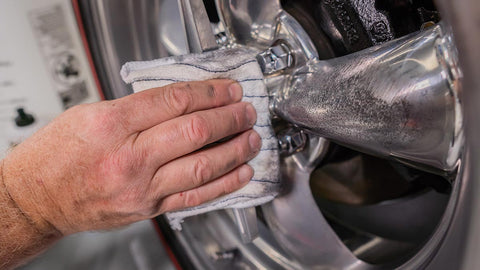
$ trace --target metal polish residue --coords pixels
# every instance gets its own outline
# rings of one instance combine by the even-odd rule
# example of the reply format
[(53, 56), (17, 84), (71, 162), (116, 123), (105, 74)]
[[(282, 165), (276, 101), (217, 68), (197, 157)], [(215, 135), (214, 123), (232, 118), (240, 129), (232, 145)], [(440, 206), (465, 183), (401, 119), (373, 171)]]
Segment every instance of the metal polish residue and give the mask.
[[(456, 63), (454, 53), (444, 53), (449, 59), (443, 59), (442, 54), (438, 54), (438, 42), (447, 41), (441, 24), (427, 30), (346, 56), (324, 61), (313, 60), (304, 68), (296, 72), (289, 87), (285, 88), (275, 101), (274, 110), (277, 115), (316, 134), (356, 149), (379, 156), (396, 158), (410, 164), (414, 164), (439, 173), (454, 171), (459, 157), (458, 144), (462, 142), (457, 137), (462, 118), (455, 114), (460, 105), (457, 93), (458, 89), (452, 89), (451, 77), (444, 75), (457, 66), (446, 67), (442, 62)], [(449, 46), (442, 46), (448, 52)]]

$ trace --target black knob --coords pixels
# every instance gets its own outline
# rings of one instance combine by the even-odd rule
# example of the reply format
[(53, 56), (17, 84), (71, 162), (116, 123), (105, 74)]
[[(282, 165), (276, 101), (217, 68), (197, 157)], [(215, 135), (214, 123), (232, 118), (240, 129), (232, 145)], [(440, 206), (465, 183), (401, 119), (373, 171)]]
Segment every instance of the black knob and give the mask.
[(20, 127), (27, 126), (35, 122), (33, 115), (26, 113), (25, 112), (23, 108), (18, 108), (17, 111), (18, 114), (15, 120), (16, 125)]

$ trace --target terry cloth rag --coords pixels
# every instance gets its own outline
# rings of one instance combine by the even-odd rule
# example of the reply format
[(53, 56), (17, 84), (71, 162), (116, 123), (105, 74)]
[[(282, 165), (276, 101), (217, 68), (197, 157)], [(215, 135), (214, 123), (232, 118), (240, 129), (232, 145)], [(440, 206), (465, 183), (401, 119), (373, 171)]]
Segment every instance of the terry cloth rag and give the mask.
[(253, 128), (259, 133), (262, 140), (262, 147), (259, 154), (248, 163), (254, 170), (254, 175), (252, 179), (246, 186), (239, 190), (210, 202), (194, 207), (179, 211), (165, 213), (172, 228), (180, 230), (184, 218), (224, 208), (245, 208), (260, 205), (271, 201), (278, 193), (280, 187), (279, 174), (279, 161), (278, 144), (271, 125), (268, 106), (268, 97), (261, 70), (255, 58), (257, 52), (246, 48), (238, 48), (234, 49), (222, 49), (204, 53), (170, 57), (150, 61), (134, 62), (129, 62), (124, 65), (121, 70), (122, 77), (125, 82), (132, 85), (134, 92), (138, 92), (147, 89), (164, 86), (175, 82), (196, 81), (219, 78), (228, 78), (238, 81), (243, 89), (243, 101), (250, 102), (257, 110), (257, 121)]

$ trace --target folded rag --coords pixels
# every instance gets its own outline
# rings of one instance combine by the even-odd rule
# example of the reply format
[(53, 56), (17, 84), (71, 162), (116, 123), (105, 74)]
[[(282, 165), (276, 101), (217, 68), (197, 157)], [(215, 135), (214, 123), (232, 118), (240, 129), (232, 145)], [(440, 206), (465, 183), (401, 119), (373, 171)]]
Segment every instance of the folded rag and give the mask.
[(233, 49), (222, 49), (204, 53), (170, 57), (149, 61), (127, 63), (122, 67), (121, 74), (124, 81), (132, 85), (135, 93), (143, 90), (167, 85), (176, 82), (204, 80), (218, 78), (227, 78), (236, 80), (241, 84), (244, 94), (242, 101), (250, 102), (257, 110), (257, 121), (254, 128), (260, 135), (262, 139), (262, 148), (257, 156), (248, 163), (254, 170), (254, 175), (251, 181), (243, 188), (235, 192), (199, 206), (168, 213), (166, 215), (172, 228), (180, 230), (184, 218), (223, 208), (245, 208), (259, 205), (271, 201), (278, 193), (280, 185), (279, 178), (279, 158), (277, 141), (271, 125), (268, 104), (268, 96), (263, 80), (263, 75), (258, 64), (255, 59), (257, 52), (246, 48), (237, 48)]

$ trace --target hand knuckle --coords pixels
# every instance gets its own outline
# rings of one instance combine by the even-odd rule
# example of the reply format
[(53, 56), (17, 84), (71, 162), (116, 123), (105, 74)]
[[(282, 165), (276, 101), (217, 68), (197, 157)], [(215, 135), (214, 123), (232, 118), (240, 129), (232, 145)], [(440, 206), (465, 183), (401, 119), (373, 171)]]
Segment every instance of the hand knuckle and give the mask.
[(195, 189), (185, 193), (184, 200), (184, 206), (187, 207), (192, 207), (201, 204), (201, 200), (200, 195), (198, 191)]
[(244, 162), (246, 158), (249, 154), (249, 147), (246, 147), (245, 143), (239, 141), (234, 144), (234, 148), (236, 155), (237, 156), (235, 156), (238, 163), (243, 162)]
[(230, 193), (234, 190), (231, 184), (230, 186), (227, 181), (222, 181), (222, 189), (223, 187), (221, 194), (220, 193), (219, 197)]
[(164, 90), (165, 96), (165, 102), (168, 108), (176, 114), (181, 115), (185, 114), (188, 112), (193, 101), (193, 98), (190, 91), (188, 91), (190, 87), (174, 86), (169, 86)]
[(232, 127), (234, 130), (238, 130), (242, 128), (244, 125), (245, 121), (244, 116), (245, 114), (238, 111), (239, 110), (236, 110), (232, 111)]
[(210, 180), (213, 174), (210, 160), (206, 157), (205, 156), (201, 156), (196, 159), (196, 160), (193, 167), (194, 169), (193, 182), (194, 186), (198, 186), (203, 184), (209, 180)]
[(211, 131), (209, 128), (208, 122), (204, 117), (197, 115), (192, 115), (189, 122), (188, 122), (186, 130), (186, 139), (197, 145), (203, 145), (209, 141), (211, 137), (212, 136)]

